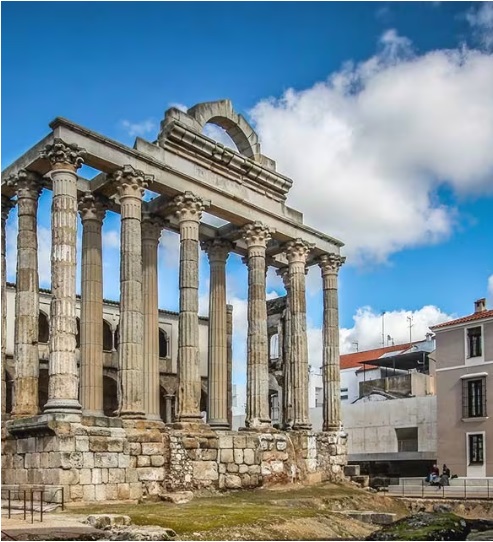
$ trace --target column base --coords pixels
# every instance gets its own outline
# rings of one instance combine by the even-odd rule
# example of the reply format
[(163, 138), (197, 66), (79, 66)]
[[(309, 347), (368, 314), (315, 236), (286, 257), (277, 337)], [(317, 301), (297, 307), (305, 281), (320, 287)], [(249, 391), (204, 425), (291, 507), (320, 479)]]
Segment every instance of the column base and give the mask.
[(296, 431), (297, 430), (303, 430), (308, 431), (312, 430), (312, 424), (310, 423), (294, 423), (292, 429), (292, 430)]
[(162, 422), (164, 423), (160, 415), (158, 414), (147, 414), (146, 417), (147, 420), (157, 422)]
[(35, 408), (37, 409), (27, 410), (13, 410), (10, 416), (11, 416), (12, 419), (24, 418), (36, 416), (40, 413), (37, 407)]
[(125, 419), (130, 419), (145, 420), (146, 416), (144, 412), (140, 411), (121, 411), (119, 415), (120, 418)]
[(42, 413), (75, 413), (80, 415), (82, 412), (82, 407), (78, 400), (74, 399), (49, 399), (45, 405)]
[(230, 430), (229, 422), (225, 421), (217, 420), (219, 421), (209, 421), (208, 423), (213, 430), (219, 430), (217, 431), (224, 430)]

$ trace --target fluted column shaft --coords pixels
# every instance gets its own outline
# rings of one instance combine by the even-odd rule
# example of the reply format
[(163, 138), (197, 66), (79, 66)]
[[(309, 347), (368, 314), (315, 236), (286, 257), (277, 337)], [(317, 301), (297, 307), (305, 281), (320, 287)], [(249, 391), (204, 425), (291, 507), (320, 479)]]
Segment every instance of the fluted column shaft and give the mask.
[(226, 274), (225, 267), (231, 244), (225, 241), (216, 239), (203, 244), (203, 248), (208, 254), (210, 266), (209, 305), (209, 331), (208, 354), (208, 423), (216, 429), (228, 429), (228, 371), (226, 288)]
[(103, 285), (102, 258), (102, 223), (104, 218), (105, 210), (101, 202), (90, 193), (84, 196), (78, 204), (82, 222), (81, 298), (81, 318), (80, 341), (81, 360), (80, 367), (80, 397), (84, 414), (95, 416), (103, 416)]
[(52, 224), (51, 271), (51, 285), (52, 291), (50, 329), (50, 348), (48, 400), (44, 408), (44, 412), (66, 412), (80, 413), (81, 407), (78, 399), (79, 383), (76, 355), (76, 253), (77, 221), (77, 170), (82, 164), (82, 150), (75, 145), (66, 144), (57, 138), (53, 145), (49, 145), (43, 154), (51, 163), (53, 169), (50, 173), (52, 181), (53, 197), (51, 211)]
[(289, 266), (290, 296), (291, 328), (292, 390), (293, 429), (311, 429), (311, 424), (309, 418), (309, 383), (308, 350), (306, 322), (306, 289), (305, 284), (306, 260), (312, 246), (302, 240), (298, 239), (288, 243), (286, 250)]
[(230, 430), (232, 427), (232, 415), (233, 417), (232, 408), (232, 356), (233, 352), (232, 348), (233, 336), (233, 305), (227, 305), (226, 308), (227, 314), (226, 318), (227, 336), (227, 377), (228, 401), (227, 405), (228, 419), (228, 426)]
[(289, 268), (285, 267), (278, 270), (278, 274), (282, 277), (286, 293), (286, 303), (282, 344), (283, 366), (283, 394), (282, 398), (283, 416), (283, 421), (285, 425), (292, 426), (294, 417), (293, 412), (292, 393), (292, 369), (291, 346), (291, 290)]
[(6, 379), (5, 375), (6, 369), (6, 341), (7, 327), (6, 272), (6, 223), (10, 210), (15, 203), (6, 196), (2, 195), (1, 222), (1, 298), (2, 320), (1, 363), (1, 381), (2, 385), (1, 390), (1, 409), (2, 419), (6, 412)]
[(38, 337), (39, 307), (38, 249), (37, 234), (37, 216), (38, 200), (41, 189), (37, 178), (34, 174), (21, 170), (15, 180), (9, 178), (9, 183), (14, 181), (16, 186), (18, 207), (17, 266), (16, 289), (14, 348), (15, 377), (14, 384), (14, 400), (12, 413), (14, 417), (30, 416), (38, 414), (38, 391), (39, 369)]
[(160, 407), (159, 352), (159, 329), (158, 306), (158, 245), (163, 225), (158, 218), (144, 214), (142, 222), (142, 245), (143, 275), (142, 291), (144, 326), (143, 357), (144, 391), (144, 411), (148, 419), (155, 420), (160, 420)]
[(331, 254), (320, 257), (320, 264), (323, 282), (323, 364), (322, 368), (323, 382), (323, 431), (330, 431), (338, 430), (341, 422), (340, 407), (340, 373), (339, 340), (338, 293), (337, 278), (340, 267), (346, 259), (336, 255)]
[(247, 381), (246, 426), (254, 428), (266, 426), (271, 424), (270, 416), (268, 388), (268, 342), (266, 292), (266, 260), (265, 255), (267, 243), (271, 236), (269, 228), (260, 223), (256, 222), (245, 226), (242, 233), (248, 249), (247, 261), (248, 267), (248, 325), (247, 348)]
[(119, 380), (120, 390), (120, 416), (127, 418), (144, 418), (143, 395), (143, 313), (142, 290), (142, 246), (141, 231), (142, 197), (148, 181), (144, 174), (130, 166), (126, 166), (121, 170), (117, 171), (114, 176), (120, 200), (121, 224), (120, 302)]
[(185, 422), (202, 423), (200, 408), (201, 384), (200, 372), (198, 324), (199, 250), (199, 224), (204, 206), (204, 201), (187, 191), (186, 193), (175, 198), (176, 214), (179, 221), (180, 235), (180, 255), (179, 286), (180, 290), (178, 344), (178, 373), (177, 418), (179, 422)]

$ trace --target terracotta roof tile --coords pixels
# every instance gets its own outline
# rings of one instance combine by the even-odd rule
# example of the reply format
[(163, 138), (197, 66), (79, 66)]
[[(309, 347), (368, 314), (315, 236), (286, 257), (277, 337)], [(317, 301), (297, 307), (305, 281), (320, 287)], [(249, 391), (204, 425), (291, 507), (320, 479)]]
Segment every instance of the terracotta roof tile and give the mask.
[(476, 312), (466, 316), (430, 327), (431, 330), (440, 329), (448, 326), (455, 325), (493, 317), (493, 310), (483, 310), (485, 311)]
[[(407, 344), (396, 345), (385, 347), (343, 355), (340, 356), (340, 370), (346, 369), (355, 368), (363, 369), (362, 362), (374, 360), (386, 353), (404, 350), (408, 349), (410, 346), (408, 342)], [(370, 369), (370, 364), (366, 366)]]

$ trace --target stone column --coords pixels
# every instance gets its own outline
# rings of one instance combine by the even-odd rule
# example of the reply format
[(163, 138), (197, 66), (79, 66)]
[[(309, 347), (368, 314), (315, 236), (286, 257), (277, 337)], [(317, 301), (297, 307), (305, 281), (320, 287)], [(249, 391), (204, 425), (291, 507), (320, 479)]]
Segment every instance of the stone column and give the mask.
[(91, 193), (87, 193), (79, 202), (79, 210), (82, 222), (81, 302), (81, 330), (80, 349), (81, 353), (80, 372), (80, 398), (84, 414), (90, 416), (103, 416), (103, 284), (102, 261), (102, 225), (105, 214), (105, 207), (101, 201)]
[(2, 194), (1, 225), (1, 297), (2, 321), (1, 362), (1, 381), (2, 385), (1, 390), (1, 409), (2, 419), (6, 412), (6, 380), (5, 376), (6, 366), (6, 353), (7, 315), (6, 282), (6, 223), (10, 210), (16, 204), (8, 197)]
[(227, 313), (226, 317), (227, 339), (227, 372), (228, 394), (227, 413), (228, 411), (228, 426), (230, 430), (232, 427), (232, 353), (233, 331), (233, 305), (227, 305), (226, 308)]
[(248, 269), (248, 326), (247, 349), (247, 381), (246, 426), (252, 428), (258, 428), (270, 426), (270, 419), (268, 385), (269, 376), (268, 369), (268, 341), (266, 295), (266, 265), (265, 256), (267, 243), (271, 237), (271, 229), (259, 222), (245, 225), (242, 231), (243, 238), (246, 242), (248, 251), (247, 259)]
[(341, 421), (340, 410), (340, 374), (339, 341), (338, 300), (338, 290), (337, 281), (339, 269), (346, 259), (333, 253), (321, 256), (319, 264), (321, 270), (323, 282), (323, 363), (322, 367), (323, 383), (323, 431), (334, 431), (339, 429)]
[(19, 417), (32, 416), (38, 414), (39, 353), (38, 346), (39, 302), (38, 251), (37, 228), (37, 219), (38, 199), (42, 188), (37, 175), (21, 169), (18, 174), (9, 178), (8, 183), (15, 186), (17, 194), (18, 214), (17, 259), (14, 348), (14, 358), (15, 370), (13, 406), (12, 413), (13, 417)]
[(160, 401), (159, 356), (159, 329), (158, 306), (158, 246), (163, 226), (162, 221), (157, 217), (144, 213), (142, 219), (142, 247), (143, 275), (142, 291), (144, 326), (143, 355), (144, 395), (144, 411), (148, 419), (160, 421)]
[(119, 340), (119, 375), (120, 397), (120, 417), (140, 419), (145, 417), (143, 405), (143, 313), (142, 290), (142, 253), (141, 222), (142, 198), (149, 179), (142, 171), (136, 170), (131, 166), (127, 165), (114, 174), (115, 184), (119, 195), (121, 219), (120, 307)]
[(173, 418), (173, 400), (174, 396), (171, 394), (166, 394), (168, 395), (164, 395), (165, 405), (165, 418), (164, 422), (167, 423), (171, 423), (174, 421)]
[(208, 424), (217, 429), (228, 429), (228, 393), (227, 324), (226, 293), (226, 273), (225, 268), (227, 258), (232, 247), (230, 242), (218, 239), (213, 239), (202, 244), (203, 249), (208, 253), (210, 268), (209, 303), (209, 329), (208, 352)]
[(199, 224), (206, 202), (189, 192), (177, 196), (174, 201), (180, 230), (180, 262), (179, 279), (180, 297), (179, 314), (178, 375), (179, 384), (177, 398), (177, 418), (179, 422), (203, 423), (200, 408), (201, 385), (199, 351), (198, 310), (199, 264)]
[(286, 247), (286, 253), (289, 265), (291, 328), (291, 350), (293, 425), (293, 429), (308, 430), (312, 428), (309, 417), (309, 377), (307, 331), (306, 320), (306, 289), (305, 285), (306, 259), (314, 245), (304, 242), (300, 238), (288, 243)]
[(292, 369), (291, 346), (291, 291), (289, 270), (288, 266), (278, 269), (277, 274), (282, 278), (286, 292), (286, 307), (284, 313), (284, 323), (282, 347), (283, 363), (283, 393), (282, 397), (283, 419), (284, 426), (292, 428), (294, 416), (293, 412), (292, 393)]
[(51, 250), (51, 285), (52, 291), (50, 329), (50, 347), (48, 400), (44, 408), (44, 412), (80, 413), (81, 407), (78, 399), (79, 383), (76, 355), (76, 253), (77, 221), (77, 170), (82, 164), (84, 151), (74, 144), (68, 144), (57, 138), (53, 144), (47, 146), (41, 157), (50, 161), (52, 168), (50, 175), (52, 181), (53, 197), (51, 212), (52, 245)]

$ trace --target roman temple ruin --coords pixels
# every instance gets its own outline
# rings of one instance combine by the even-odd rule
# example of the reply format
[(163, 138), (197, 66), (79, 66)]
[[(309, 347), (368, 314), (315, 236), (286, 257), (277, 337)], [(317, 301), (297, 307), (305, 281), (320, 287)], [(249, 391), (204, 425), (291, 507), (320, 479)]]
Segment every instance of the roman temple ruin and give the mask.
[[(292, 180), (276, 172), (276, 162), (261, 154), (258, 136), (244, 118), (233, 110), (230, 100), (198, 104), (185, 112), (172, 107), (165, 112), (156, 142), (138, 138), (131, 148), (60, 117), (50, 124), (51, 132), (2, 172), (2, 337), (6, 331), (6, 249), (5, 224), (10, 208), (17, 205), (18, 223), (11, 413), (6, 413), (6, 344), (2, 339), (2, 481), (4, 485), (64, 487), (65, 500), (86, 502), (137, 499), (176, 490), (254, 488), (265, 484), (341, 480), (346, 459), (346, 438), (340, 420), (337, 272), (345, 260), (340, 255), (341, 242), (303, 224), (303, 215), (285, 204)], [(157, 247), (163, 228), (179, 233), (179, 309), (177, 329), (176, 398), (163, 422), (160, 406), (159, 318), (157, 283)], [(248, 270), (247, 388), (245, 427), (232, 432), (230, 411), (231, 361), (231, 319), (226, 300), (226, 261), (231, 251), (242, 256)], [(110, 415), (104, 401), (104, 358), (102, 224), (108, 210), (121, 214), (119, 336), (114, 358), (117, 383), (116, 415)], [(305, 276), (308, 266), (319, 266), (323, 291), (323, 432), (312, 432), (309, 417)], [(286, 290), (283, 359), (282, 423), (274, 429), (270, 416), (266, 270), (273, 265), (283, 279)], [(39, 195), (42, 189), (52, 190), (51, 225), (51, 291), (43, 294), (49, 296), (46, 399), (40, 408), (40, 338), (37, 213)], [(198, 305), (199, 248), (207, 253), (210, 265), (210, 285), (207, 353), (200, 352)], [(202, 134), (207, 122), (223, 127), (238, 149), (232, 150)], [(207, 421), (201, 414), (200, 354), (207, 358)], [(77, 212), (82, 222), (81, 275), (80, 299), (76, 297)], [(89, 180), (77, 174), (83, 164), (100, 172)], [(204, 211), (223, 220), (222, 225), (212, 225), (202, 220)], [(146, 189), (157, 196), (149, 201), (142, 199)]]

